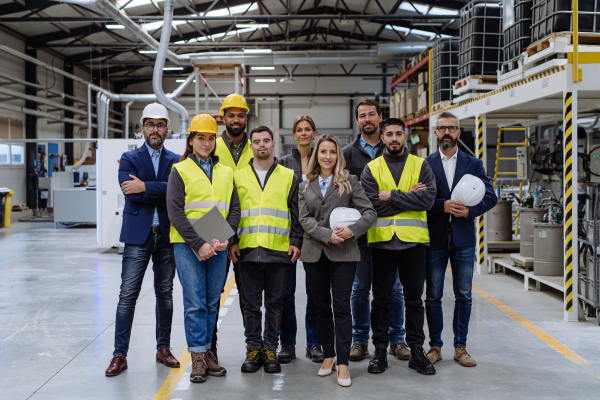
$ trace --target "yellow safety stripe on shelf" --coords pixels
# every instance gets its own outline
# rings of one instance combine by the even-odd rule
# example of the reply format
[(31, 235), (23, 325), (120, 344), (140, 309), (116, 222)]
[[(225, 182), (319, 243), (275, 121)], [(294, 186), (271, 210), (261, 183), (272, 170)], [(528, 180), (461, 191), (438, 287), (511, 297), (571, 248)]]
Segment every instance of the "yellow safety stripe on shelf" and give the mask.
[(540, 79), (554, 74), (566, 70), (566, 65), (561, 65), (548, 70), (529, 77), (496, 90), (478, 95), (477, 97), (463, 101), (459, 103), (443, 109), (431, 113), (430, 115), (437, 115), (442, 112), (451, 110), (476, 101), (501, 93), (514, 88)]
[[(578, 62), (579, 64), (592, 63), (600, 63), (600, 52), (580, 52), (578, 55), (579, 59)], [(569, 64), (573, 64), (573, 61), (574, 57), (572, 51), (571, 53), (567, 53), (567, 61)]]
[[(484, 216), (482, 215), (478, 217), (478, 256), (479, 264), (482, 268), (485, 266), (484, 247)], [(478, 156), (479, 160), (483, 163), (483, 157), (484, 153), (483, 144), (483, 117), (479, 116), (477, 123), (477, 130), (478, 152)]]
[(573, 309), (573, 257), (572, 206), (573, 199), (572, 192), (572, 166), (573, 158), (572, 135), (572, 93), (566, 91), (564, 101), (565, 146), (565, 181), (564, 179), (566, 197), (565, 208), (565, 310), (570, 313)]

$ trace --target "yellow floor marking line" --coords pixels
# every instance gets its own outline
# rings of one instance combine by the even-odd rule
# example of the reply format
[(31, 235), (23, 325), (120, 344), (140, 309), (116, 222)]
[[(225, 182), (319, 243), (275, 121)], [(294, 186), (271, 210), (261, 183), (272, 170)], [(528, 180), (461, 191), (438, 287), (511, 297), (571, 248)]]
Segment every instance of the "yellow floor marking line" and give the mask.
[[(180, 368), (173, 368), (171, 370), (160, 388), (153, 398), (153, 400), (163, 400), (170, 399), (173, 392), (178, 385), (189, 365), (191, 361), (191, 357), (186, 346), (178, 358), (180, 364)], [(229, 295), (235, 284), (235, 279), (233, 273), (225, 286), (225, 287), (220, 299), (220, 308), (224, 305), (225, 301)]]

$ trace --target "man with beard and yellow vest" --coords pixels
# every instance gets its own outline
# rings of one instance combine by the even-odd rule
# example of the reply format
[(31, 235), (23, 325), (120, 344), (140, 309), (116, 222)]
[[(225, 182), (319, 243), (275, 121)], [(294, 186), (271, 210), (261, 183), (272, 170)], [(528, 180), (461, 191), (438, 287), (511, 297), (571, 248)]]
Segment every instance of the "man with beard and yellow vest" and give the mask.
[(408, 149), (404, 145), (406, 140), (405, 125), (400, 119), (390, 118), (382, 125), (381, 138), (386, 148), (383, 155), (368, 163), (361, 175), (361, 182), (377, 213), (377, 220), (366, 236), (372, 249), (373, 275), (373, 295), (371, 325), (375, 350), (373, 358), (369, 364), (368, 373), (384, 373), (387, 366), (387, 357), (386, 348), (389, 342), (388, 333), (390, 318), (390, 300), (397, 271), (404, 291), (406, 342), (410, 349), (409, 368), (426, 375), (434, 374), (435, 370), (424, 352), (423, 345), (425, 338), (424, 329), (424, 308), (422, 298), (426, 272), (426, 257), (425, 246), (429, 246), (429, 233), (427, 223), (427, 211), (433, 206), (436, 193), (435, 177), (429, 163), (423, 159), (408, 153)]
[[(229, 250), (229, 259), (239, 262), (239, 274), (241, 278), (240, 292), (244, 298), (244, 320), (247, 354), (241, 368), (242, 372), (256, 372), (263, 364), (265, 372), (275, 373), (282, 370), (276, 356), (286, 283), (290, 266), (299, 258), (303, 232), (298, 217), (298, 189), (299, 181), (295, 176), (293, 170), (279, 165), (273, 156), (275, 143), (273, 139), (273, 133), (267, 126), (260, 126), (253, 129), (250, 133), (251, 148), (254, 156), (246, 167), (237, 170), (234, 174), (234, 182), (240, 199), (241, 217), (236, 236)], [(264, 332), (262, 330), (262, 312), (263, 292), (265, 312)]]

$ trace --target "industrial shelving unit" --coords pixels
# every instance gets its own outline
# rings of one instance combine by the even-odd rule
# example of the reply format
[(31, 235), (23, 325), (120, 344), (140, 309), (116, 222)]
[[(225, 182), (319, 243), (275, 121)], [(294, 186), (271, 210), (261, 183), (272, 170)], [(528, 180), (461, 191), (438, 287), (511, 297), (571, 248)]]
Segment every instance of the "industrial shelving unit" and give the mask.
[[(432, 130), (438, 115), (444, 111), (451, 111), (459, 117), (462, 126), (472, 126), (476, 128), (476, 154), (486, 166), (486, 127), (527, 127), (544, 125), (562, 121), (564, 129), (563, 156), (564, 180), (563, 184), (564, 212), (564, 277), (551, 279), (537, 276), (524, 270), (518, 272), (524, 275), (527, 286), (530, 278), (564, 292), (564, 320), (571, 321), (579, 320), (579, 251), (580, 241), (578, 237), (577, 198), (577, 172), (578, 114), (600, 109), (600, 80), (595, 78), (600, 75), (600, 53), (597, 47), (580, 47), (578, 41), (578, 27), (576, 22), (573, 25), (573, 45), (567, 47), (567, 58), (562, 60), (551, 60), (537, 67), (538, 72), (501, 88), (461, 102), (441, 110), (430, 113), (430, 152), (435, 150), (435, 138)], [(513, 264), (495, 259), (489, 260), (486, 232), (487, 215), (477, 219), (478, 240), (476, 265), (480, 274), (487, 274), (489, 266), (493, 274), (496, 264), (513, 270)], [(573, 1), (574, 22), (578, 19), (577, 0)]]

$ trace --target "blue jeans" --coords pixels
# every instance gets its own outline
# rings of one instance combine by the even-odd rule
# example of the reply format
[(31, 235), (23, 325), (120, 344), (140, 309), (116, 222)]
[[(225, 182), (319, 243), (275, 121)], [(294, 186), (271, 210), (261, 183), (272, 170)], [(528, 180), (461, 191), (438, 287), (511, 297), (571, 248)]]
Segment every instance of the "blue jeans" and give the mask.
[[(281, 320), (280, 337), (281, 345), (296, 345), (297, 325), (295, 303), (296, 277), (296, 269), (297, 263), (293, 263), (290, 267), (286, 284), (286, 288), (283, 303), (283, 311)], [(321, 346), (317, 328), (314, 303), (309, 285), (307, 279), (305, 279), (307, 301), (305, 319), (305, 324), (307, 343), (308, 346)]]
[[(367, 237), (368, 236), (364, 235), (356, 240), (358, 244), (361, 256), (361, 260), (358, 263), (352, 290), (351, 300), (353, 335), (353, 343), (367, 345), (369, 340), (369, 334), (371, 326), (371, 313), (370, 294), (372, 283), (372, 249), (368, 246)], [(390, 301), (390, 321), (389, 334), (390, 344), (405, 343), (404, 314), (404, 301), (402, 289), (397, 272), (396, 271), (395, 283)]]
[(475, 247), (455, 247), (451, 250), (444, 248), (438, 248), (430, 246), (426, 251), (426, 314), (429, 330), (430, 346), (442, 347), (443, 343), (441, 337), (443, 326), (442, 300), (445, 276), (448, 260), (450, 260), (455, 301), (453, 320), (454, 347), (466, 346), (467, 335), (472, 305), (472, 286), (475, 257)]
[(219, 251), (215, 255), (204, 261), (200, 261), (186, 243), (174, 243), (174, 252), (178, 276), (182, 286), (184, 309), (184, 324), (188, 351), (196, 353), (204, 352), (211, 347), (211, 342), (218, 312), (218, 307), (222, 289), (226, 279), (227, 269), (227, 250)]
[(150, 260), (152, 258), (154, 277), (154, 288), (156, 299), (155, 313), (156, 317), (156, 330), (157, 350), (170, 347), (170, 340), (173, 309), (173, 281), (175, 274), (175, 264), (172, 245), (165, 243), (161, 233), (150, 233), (145, 243), (141, 245), (126, 244), (124, 250), (122, 261), (121, 286), (115, 324), (115, 349), (113, 355), (127, 356), (133, 322), (135, 307), (141, 288), (144, 276)]

